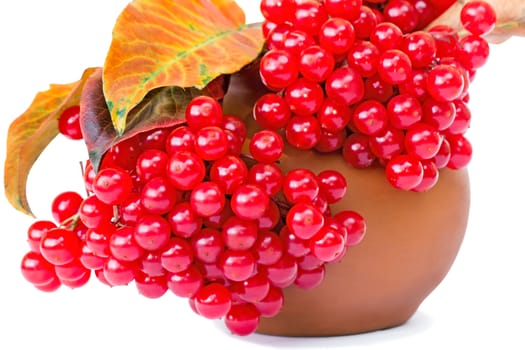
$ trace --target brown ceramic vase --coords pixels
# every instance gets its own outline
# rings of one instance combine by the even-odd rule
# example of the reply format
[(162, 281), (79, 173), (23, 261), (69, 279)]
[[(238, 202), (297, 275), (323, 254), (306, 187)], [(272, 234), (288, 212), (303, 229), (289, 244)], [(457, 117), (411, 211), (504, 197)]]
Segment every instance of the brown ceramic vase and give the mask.
[[(288, 149), (279, 164), (284, 171), (305, 166), (316, 173), (329, 169), (336, 169), (346, 176), (348, 187), (347, 196), (331, 208), (334, 213), (348, 209), (357, 211), (365, 218), (367, 226), (366, 236), (360, 244), (350, 248), (342, 261), (327, 266), (325, 279), (321, 285), (311, 290), (303, 290), (292, 286), (284, 289), (285, 303), (280, 313), (272, 318), (263, 318), (257, 332), (265, 334), (288, 336), (328, 336), (360, 333), (387, 328), (403, 324), (415, 313), (421, 303), (440, 283), (449, 271), (460, 248), (467, 226), (470, 201), (469, 181), (467, 170), (441, 170), (438, 184), (428, 192), (418, 193), (396, 190), (387, 182), (383, 168), (355, 169), (347, 165), (339, 154), (323, 154)], [(253, 72), (232, 78), (229, 92), (224, 101), (225, 112), (247, 116), (246, 121), (252, 131), (257, 128), (250, 115), (254, 99), (264, 91), (254, 67)]]

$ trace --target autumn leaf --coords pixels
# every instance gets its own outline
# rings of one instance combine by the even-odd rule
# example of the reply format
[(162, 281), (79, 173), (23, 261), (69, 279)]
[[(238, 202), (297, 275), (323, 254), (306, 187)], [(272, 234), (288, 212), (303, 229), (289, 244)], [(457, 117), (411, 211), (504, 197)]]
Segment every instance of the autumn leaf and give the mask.
[(112, 122), (118, 134), (122, 135), (126, 129), (129, 112), (144, 99), (149, 91), (162, 87), (173, 86), (202, 89), (220, 75), (234, 73), (255, 59), (261, 51), (264, 43), (260, 25), (246, 25), (243, 10), (233, 0), (135, 0), (126, 7), (119, 17), (114, 28), (112, 42), (105, 63), (103, 73), (103, 90), (110, 113)]
[(86, 83), (81, 98), (82, 107), (80, 119), (82, 132), (87, 146), (90, 160), (96, 172), (104, 155), (113, 145), (138, 134), (153, 129), (174, 126), (185, 122), (185, 109), (192, 98), (201, 95), (207, 95), (219, 100), (223, 98), (226, 92), (229, 80), (228, 76), (220, 76), (207, 85), (203, 91), (195, 88), (165, 87), (155, 89), (149, 92), (143, 100), (130, 112), (127, 125), (123, 135), (118, 135), (112, 124), (110, 113), (105, 102), (103, 93), (102, 70), (98, 69), (89, 79)]
[(85, 82), (95, 70), (90, 68), (85, 70), (81, 79), (74, 83), (59, 85), (51, 85), (49, 90), (37, 94), (28, 109), (11, 124), (8, 131), (6, 159), (4, 166), (4, 184), (6, 197), (14, 208), (28, 215), (32, 214), (27, 198), (26, 186), (29, 173), (33, 165), (42, 152), (58, 133), (58, 119), (64, 110), (80, 103), (80, 95)]

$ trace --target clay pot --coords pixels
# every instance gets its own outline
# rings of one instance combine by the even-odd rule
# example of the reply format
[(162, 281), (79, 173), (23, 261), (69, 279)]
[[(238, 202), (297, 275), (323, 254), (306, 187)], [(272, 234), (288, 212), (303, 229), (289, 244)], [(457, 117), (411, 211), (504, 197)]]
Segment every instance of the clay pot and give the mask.
[[(289, 147), (279, 164), (284, 171), (305, 166), (316, 173), (329, 169), (337, 169), (345, 175), (348, 185), (347, 196), (332, 208), (333, 213), (347, 209), (358, 211), (366, 219), (367, 231), (364, 241), (349, 250), (341, 262), (327, 266), (325, 279), (321, 285), (311, 290), (303, 290), (292, 286), (284, 290), (285, 303), (281, 312), (273, 318), (263, 318), (257, 332), (266, 334), (290, 336), (326, 336), (352, 334), (387, 328), (403, 324), (415, 313), (421, 303), (443, 279), (449, 270), (460, 248), (466, 229), (469, 211), (470, 198), (468, 174), (466, 170), (441, 170), (439, 183), (428, 192), (418, 193), (396, 190), (387, 182), (383, 168), (355, 169), (347, 165), (339, 154), (322, 154), (295, 150)], [(250, 132), (258, 129), (251, 116), (253, 104), (258, 96), (266, 92), (258, 77), (257, 68), (254, 64), (241, 75), (233, 76), (224, 104), (225, 112), (244, 116)]]
[(303, 290), (293, 287), (285, 288), (285, 303), (283, 309), (276, 317), (262, 320), (258, 333), (292, 336), (322, 336), (351, 334), (383, 329), (403, 324), (414, 314), (422, 302), (446, 276), (460, 248), (466, 229), (470, 202), (469, 183), (467, 171), (443, 170), (436, 188), (424, 193), (406, 192), (394, 189), (386, 182), (383, 168), (361, 170), (353, 169), (342, 163), (340, 155), (320, 156), (313, 153), (292, 154), (284, 163), (282, 167), (297, 167), (305, 164), (316, 173), (326, 169), (338, 169), (346, 176), (348, 183), (348, 195), (341, 203), (332, 207), (335, 212), (345, 209), (355, 210), (363, 215), (367, 224), (367, 233), (362, 242), (349, 250), (341, 262), (327, 266), (325, 279), (321, 285), (311, 290)]

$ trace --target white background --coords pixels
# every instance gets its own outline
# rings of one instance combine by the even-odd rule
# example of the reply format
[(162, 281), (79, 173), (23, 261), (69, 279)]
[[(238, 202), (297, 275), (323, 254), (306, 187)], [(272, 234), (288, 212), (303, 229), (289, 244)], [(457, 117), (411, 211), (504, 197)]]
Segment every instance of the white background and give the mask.
[[(525, 340), (521, 334), (525, 325), (525, 226), (524, 142), (525, 120), (523, 83), (525, 79), (525, 40), (516, 38), (498, 46), (493, 46), (489, 63), (479, 71), (471, 89), (472, 128), (468, 134), (474, 146), (475, 154), (470, 169), (472, 188), (472, 207), (467, 235), (455, 264), (443, 283), (427, 298), (413, 318), (403, 327), (362, 335), (331, 338), (285, 338), (256, 335), (244, 338), (230, 336), (221, 323), (205, 320), (193, 314), (186, 303), (169, 294), (159, 300), (148, 300), (138, 295), (133, 287), (109, 289), (94, 279), (85, 287), (74, 291), (64, 288), (53, 294), (40, 293), (24, 280), (19, 271), (20, 259), (27, 250), (25, 233), (32, 220), (11, 208), (1, 195), (0, 205), (0, 349), (116, 349), (137, 348), (160, 349), (210, 346), (218, 349), (271, 348), (323, 349), (327, 348), (374, 349), (426, 349), (471, 348), (525, 349)], [(49, 83), (67, 83), (77, 80), (84, 68), (103, 64), (115, 20), (127, 0), (64, 1), (60, 0), (32, 1), (3, 1), (0, 5), (0, 120), (2, 164), (5, 156), (5, 139), (9, 123), (26, 109), (37, 91), (46, 90)], [(81, 188), (78, 162), (87, 156), (82, 145), (57, 138), (44, 153), (35, 166), (29, 181), (29, 198), (35, 213), (42, 218), (50, 218), (49, 203), (55, 195), (64, 190)], [(256, 0), (245, 0), (238, 3), (247, 11), (249, 22), (260, 21)]]

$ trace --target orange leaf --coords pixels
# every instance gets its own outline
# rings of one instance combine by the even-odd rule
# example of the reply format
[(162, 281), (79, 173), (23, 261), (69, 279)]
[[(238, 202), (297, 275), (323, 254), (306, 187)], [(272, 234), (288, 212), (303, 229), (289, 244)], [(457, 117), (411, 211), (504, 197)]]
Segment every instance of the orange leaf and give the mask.
[(126, 127), (128, 114), (152, 89), (168, 86), (204, 88), (208, 83), (220, 75), (235, 73), (258, 56), (263, 46), (261, 30), (259, 25), (245, 25), (242, 9), (232, 0), (135, 0), (126, 7), (117, 20), (113, 34), (113, 40), (104, 65), (104, 94), (110, 111), (112, 122), (118, 134), (122, 134)]
[(7, 138), (7, 152), (4, 167), (4, 178), (5, 194), (8, 200), (14, 208), (28, 215), (32, 215), (26, 193), (26, 184), (30, 169), (41, 153), (58, 133), (58, 119), (64, 110), (70, 106), (79, 105), (82, 88), (87, 78), (93, 73), (94, 69), (86, 69), (81, 79), (73, 83), (61, 85), (53, 84), (49, 90), (38, 93), (28, 109), (14, 121), (10, 125)]

